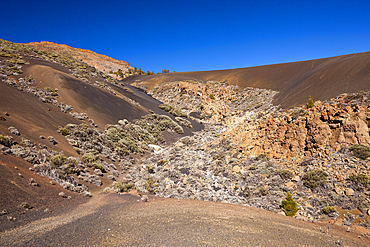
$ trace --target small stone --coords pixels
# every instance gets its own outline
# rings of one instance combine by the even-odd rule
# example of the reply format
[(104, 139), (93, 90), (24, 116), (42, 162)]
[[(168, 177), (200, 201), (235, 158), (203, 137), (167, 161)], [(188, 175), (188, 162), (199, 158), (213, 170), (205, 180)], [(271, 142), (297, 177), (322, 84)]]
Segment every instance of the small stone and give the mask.
[(50, 142), (54, 145), (58, 144), (57, 143), (57, 142), (53, 136), (49, 136), (48, 138), (49, 142)]
[(17, 174), (22, 178), (23, 178), (23, 175), (20, 173)]
[(64, 192), (60, 192), (59, 195), (60, 196), (64, 198), (68, 198), (67, 197)]
[(147, 195), (143, 195), (141, 198), (141, 199), (143, 202), (147, 202), (148, 200), (148, 196)]
[(8, 214), (7, 210), (5, 209), (4, 209), (0, 212), (0, 216)]
[(35, 186), (39, 186), (35, 179), (31, 178), (29, 180), (29, 185)]
[(56, 185), (56, 182), (52, 180), (49, 182), (51, 185)]
[(46, 138), (42, 135), (41, 134), (39, 138), (41, 139), (45, 139)]
[(18, 167), (15, 166), (14, 169), (18, 170)]
[(370, 209), (368, 209), (367, 212), (368, 215), (370, 215)]
[(286, 216), (285, 212), (281, 211), (277, 214), (279, 214), (285, 216)]
[(232, 172), (236, 173), (240, 173), (240, 167), (237, 165), (232, 168)]
[(349, 188), (346, 188), (345, 190), (345, 194), (348, 196), (353, 196), (354, 194), (354, 190)]
[(286, 186), (291, 189), (292, 189), (296, 187), (296, 184), (293, 182), (288, 182), (284, 184), (286, 185), (284, 186)]
[(94, 171), (94, 175), (95, 174), (99, 176), (103, 176), (103, 174), (101, 170), (99, 169), (95, 169)]
[(84, 191), (80, 193), (82, 195), (88, 197), (92, 197), (92, 194), (91, 193), (87, 191)]

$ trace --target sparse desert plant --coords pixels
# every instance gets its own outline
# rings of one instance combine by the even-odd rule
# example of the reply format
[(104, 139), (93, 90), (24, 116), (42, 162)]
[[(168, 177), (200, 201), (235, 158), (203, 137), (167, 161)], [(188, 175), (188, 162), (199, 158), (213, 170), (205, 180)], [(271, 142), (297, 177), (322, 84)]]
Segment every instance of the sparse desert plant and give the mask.
[(190, 121), (187, 120), (180, 117), (175, 117), (175, 120), (180, 123), (180, 124), (189, 128), (190, 128), (194, 127), (192, 126)]
[(134, 189), (134, 183), (128, 183), (118, 182), (114, 182), (112, 187), (113, 187), (114, 190), (118, 190), (120, 192), (128, 192)]
[(370, 157), (370, 146), (369, 146), (362, 144), (355, 144), (351, 146), (350, 149), (356, 157), (358, 157), (362, 159), (368, 159), (366, 158)]
[(95, 157), (93, 155), (89, 153), (85, 153), (82, 157), (82, 160), (86, 163), (90, 164), (96, 161)]
[(7, 137), (4, 137), (4, 136), (0, 134), (0, 144), (5, 145), (3, 146), (10, 147), (13, 143), (13, 141)]
[(299, 209), (297, 208), (297, 204), (293, 199), (291, 193), (287, 193), (287, 197), (281, 203), (281, 208), (284, 213), (288, 216), (293, 216), (297, 213)]
[(306, 106), (307, 109), (309, 109), (313, 107), (314, 107), (314, 103), (310, 95), (308, 98), (308, 100)]
[(103, 165), (99, 162), (96, 162), (96, 161), (92, 163), (88, 166), (94, 167), (92, 168), (96, 169), (100, 169), (102, 172), (106, 172), (106, 171)]
[(303, 181), (305, 186), (309, 188), (314, 189), (318, 187), (326, 184), (326, 182), (328, 175), (325, 171), (318, 169), (314, 170), (312, 170), (305, 173), (302, 178)]
[(293, 173), (292, 171), (285, 169), (284, 170), (280, 170), (279, 173), (280, 177), (285, 180), (292, 179), (294, 174)]
[(179, 134), (184, 134), (183, 128), (181, 126), (177, 126), (173, 129)]
[(259, 190), (262, 196), (266, 196), (268, 193), (268, 187), (266, 186), (262, 186), (262, 188), (261, 186)]
[(369, 183), (369, 178), (366, 174), (362, 173), (358, 175), (358, 176), (354, 174), (352, 174), (348, 177), (348, 181), (349, 180), (356, 185), (359, 186), (367, 187), (367, 186)]
[(337, 211), (334, 206), (325, 206), (322, 210), (323, 213), (328, 214), (334, 212), (336, 212)]
[(255, 157), (256, 162), (257, 161), (262, 160), (269, 160), (269, 158), (266, 153), (262, 153), (258, 155)]
[(55, 167), (59, 167), (62, 166), (66, 161), (67, 159), (68, 158), (63, 155), (56, 155), (52, 157), (51, 156), (50, 162), (51, 160), (51, 164)]
[(290, 114), (293, 120), (297, 119), (298, 117), (307, 115), (308, 113), (308, 112), (302, 109), (299, 109), (295, 110)]
[(70, 131), (66, 128), (59, 128), (58, 132), (60, 133), (64, 136), (66, 136), (70, 134)]
[(23, 202), (19, 205), (27, 209), (31, 209), (32, 207), (28, 204), (30, 203), (25, 202)]
[(215, 98), (213, 94), (211, 94), (210, 93), (209, 98), (214, 100)]
[(130, 88), (126, 87), (122, 88), (128, 92), (133, 93), (133, 92)]

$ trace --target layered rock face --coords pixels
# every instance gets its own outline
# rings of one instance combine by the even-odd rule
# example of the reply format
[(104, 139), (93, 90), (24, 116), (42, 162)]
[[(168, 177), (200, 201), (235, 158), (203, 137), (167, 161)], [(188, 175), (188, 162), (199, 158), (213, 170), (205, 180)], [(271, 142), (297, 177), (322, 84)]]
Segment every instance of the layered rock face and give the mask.
[(267, 154), (269, 157), (277, 159), (286, 158), (289, 160), (294, 158), (295, 160), (314, 155), (326, 155), (330, 152), (337, 151), (345, 147), (349, 147), (354, 144), (370, 144), (369, 128), (370, 122), (370, 109), (368, 99), (368, 92), (350, 96), (344, 94), (329, 102), (316, 102), (315, 107), (308, 109), (304, 107), (288, 111), (268, 113), (260, 119), (239, 119), (238, 123), (229, 129), (224, 135), (226, 137), (234, 136), (233, 141), (238, 144), (240, 149), (245, 153), (256, 155), (263, 153)]

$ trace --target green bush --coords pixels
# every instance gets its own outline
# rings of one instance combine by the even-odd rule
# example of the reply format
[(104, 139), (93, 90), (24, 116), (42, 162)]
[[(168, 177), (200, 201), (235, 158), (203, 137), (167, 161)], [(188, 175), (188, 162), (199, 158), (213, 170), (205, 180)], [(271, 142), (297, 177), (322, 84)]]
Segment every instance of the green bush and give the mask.
[(209, 98), (214, 100), (215, 98), (213, 94), (211, 94), (210, 93)]
[(363, 159), (368, 159), (366, 158), (370, 157), (370, 146), (365, 145), (361, 144), (355, 144), (351, 146), (350, 149), (356, 157)]
[(309, 109), (313, 107), (314, 107), (314, 103), (310, 95), (308, 98), (308, 100), (306, 106), (307, 109)]
[(319, 169), (315, 170), (312, 170), (305, 173), (302, 178), (303, 181), (305, 186), (309, 188), (314, 189), (319, 186), (325, 185), (326, 183), (327, 178), (328, 174), (324, 171)]
[(297, 204), (293, 199), (291, 194), (289, 193), (287, 193), (287, 197), (282, 201), (281, 206), (282, 211), (288, 216), (293, 216), (297, 213), (299, 209), (297, 208)]
[(13, 143), (13, 141), (4, 136), (0, 134), (0, 144), (1, 144), (5, 146), (10, 147)]

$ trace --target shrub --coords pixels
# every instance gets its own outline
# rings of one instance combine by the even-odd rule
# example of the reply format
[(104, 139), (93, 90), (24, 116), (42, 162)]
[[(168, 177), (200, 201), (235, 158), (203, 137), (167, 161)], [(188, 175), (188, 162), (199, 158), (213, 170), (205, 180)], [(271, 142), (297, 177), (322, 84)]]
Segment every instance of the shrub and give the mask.
[(262, 160), (269, 160), (269, 158), (266, 153), (262, 153), (258, 155), (255, 157), (256, 162), (257, 161)]
[(282, 201), (281, 206), (282, 211), (288, 216), (294, 216), (297, 212), (299, 209), (297, 208), (297, 204), (293, 199), (291, 194), (289, 193), (287, 193), (287, 197)]
[(326, 183), (327, 178), (328, 174), (325, 171), (317, 169), (318, 170), (312, 170), (305, 173), (302, 178), (303, 181), (305, 186), (309, 188), (314, 189), (319, 186), (325, 185)]
[(99, 169), (103, 172), (107, 172), (106, 171), (103, 165), (99, 162), (94, 162), (89, 165), (95, 169)]
[(365, 145), (361, 144), (355, 144), (351, 146), (350, 149), (356, 157), (363, 159), (368, 159), (366, 158), (370, 157), (370, 146)]
[(4, 145), (5, 146), (10, 147), (13, 143), (13, 141), (12, 140), (8, 138), (3, 136), (3, 135), (0, 134), (0, 144)]
[(177, 126), (173, 129), (179, 134), (184, 134), (183, 128), (181, 126)]
[(61, 166), (66, 162), (67, 158), (63, 155), (56, 155), (52, 157), (51, 158), (51, 162), (54, 167), (59, 167)]
[(70, 134), (70, 131), (66, 128), (61, 128), (58, 130), (59, 132), (60, 133), (64, 136), (66, 136)]
[(119, 192), (128, 192), (134, 189), (134, 185), (133, 183), (129, 183), (125, 184), (121, 182), (114, 182), (113, 185), (113, 189), (115, 190), (119, 190)]
[(281, 178), (286, 180), (288, 179), (292, 179), (294, 174), (293, 173), (292, 171), (288, 170), (284, 169), (286, 170), (281, 170), (280, 169), (279, 174)]
[(215, 98), (213, 94), (211, 94), (210, 93), (209, 98), (214, 100)]
[(175, 120), (186, 127), (190, 128), (194, 127), (191, 125), (191, 122), (187, 120), (180, 117), (175, 117)]
[(337, 211), (334, 206), (326, 206), (322, 209), (323, 213), (328, 214), (334, 212), (336, 212)]
[(261, 186), (259, 190), (262, 196), (266, 196), (268, 194), (268, 190), (267, 186), (265, 187), (266, 186), (262, 186), (262, 188)]
[(90, 163), (89, 164), (94, 162), (96, 161), (95, 157), (91, 154), (90, 153), (86, 153), (82, 156), (82, 160), (86, 163)]
[(23, 202), (19, 205), (27, 209), (31, 209), (32, 208), (27, 202)]
[(369, 183), (369, 177), (365, 174), (361, 173), (361, 174), (357, 176), (353, 174), (351, 174), (348, 178), (350, 181), (357, 185), (358, 185), (366, 187)]
[(307, 109), (309, 109), (313, 107), (314, 107), (314, 103), (310, 95), (308, 98), (308, 100), (306, 106)]

